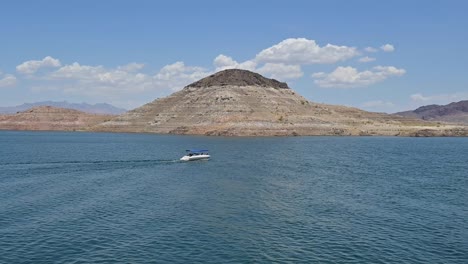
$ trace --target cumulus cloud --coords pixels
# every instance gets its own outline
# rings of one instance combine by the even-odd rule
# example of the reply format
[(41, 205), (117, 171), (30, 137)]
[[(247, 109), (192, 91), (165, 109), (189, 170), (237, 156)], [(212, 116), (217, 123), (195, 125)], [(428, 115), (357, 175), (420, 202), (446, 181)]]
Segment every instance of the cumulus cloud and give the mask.
[(364, 50), (367, 52), (374, 53), (378, 51), (379, 50), (373, 47), (366, 47)]
[(103, 66), (94, 66), (80, 65), (77, 61), (69, 65), (66, 65), (53, 72), (48, 74), (47, 78), (52, 79), (67, 79), (88, 80), (93, 80), (101, 74), (107, 73)]
[(0, 71), (0, 88), (4, 87), (8, 87), (15, 86), (17, 81), (16, 77), (14, 75), (10, 74), (2, 74)]
[(215, 67), (215, 71), (219, 71), (227, 69), (243, 69), (258, 72), (270, 78), (274, 78), (280, 80), (293, 79), (302, 77), (303, 75), (300, 65), (289, 65), (281, 63), (264, 63), (261, 67), (257, 68), (257, 63), (251, 60), (246, 61), (242, 63), (239, 63), (230, 57), (225, 55), (221, 54), (214, 59), (213, 63)]
[(330, 87), (337, 88), (347, 88), (367, 86), (375, 83), (380, 82), (392, 76), (400, 76), (405, 74), (407, 72), (403, 69), (399, 69), (395, 67), (391, 66), (377, 66), (369, 70), (364, 71), (360, 72), (355, 68), (351, 67), (342, 67), (340, 66), (330, 73), (318, 72), (320, 73), (314, 73), (311, 77), (315, 79), (314, 83), (321, 87), (330, 88)]
[[(151, 76), (138, 72), (134, 72), (140, 67), (135, 64), (131, 64), (109, 69), (99, 65), (98, 66), (82, 65), (77, 62), (67, 65), (65, 65), (54, 71), (46, 73), (41, 79), (47, 81), (48, 85), (45, 89), (53, 89), (62, 90), (69, 94), (75, 94), (94, 95), (114, 97), (119, 94), (126, 94), (148, 90), (152, 88), (152, 80)], [(35, 87), (36, 90), (42, 89)]]
[(19, 73), (26, 74), (33, 74), (39, 70), (40, 68), (49, 67), (60, 67), (61, 65), (60, 61), (57, 59), (55, 59), (50, 56), (47, 56), (41, 60), (32, 60), (24, 62), (16, 67), (16, 69)]
[(228, 56), (221, 54), (214, 59), (213, 63), (217, 70), (222, 70), (228, 68), (233, 68), (238, 65), (238, 62), (232, 59), (233, 58)]
[(257, 69), (258, 72), (269, 77), (280, 80), (291, 79), (299, 78), (303, 76), (303, 73), (300, 66), (298, 65), (287, 65), (280, 63), (266, 63), (265, 65), (260, 68)]
[(179, 62), (178, 62), (164, 66), (153, 78), (154, 83), (155, 87), (162, 88), (169, 88), (174, 91), (178, 90), (191, 83), (207, 76), (214, 73), (202, 67), (192, 66), (186, 66), (184, 62)]
[(255, 61), (262, 63), (280, 63), (292, 65), (319, 64), (328, 64), (335, 63), (339, 61), (343, 61), (359, 55), (359, 53), (355, 47), (339, 46), (330, 44), (320, 47), (315, 41), (304, 38), (289, 38), (273, 46), (263, 50), (256, 55)]
[(40, 76), (35, 76), (35, 84), (31, 86), (31, 90), (35, 92), (48, 92), (56, 94), (60, 93), (66, 96), (84, 96), (94, 101), (105, 101), (120, 106), (130, 108), (136, 107), (158, 96), (163, 96), (183, 88), (186, 85), (212, 74), (213, 72), (201, 67), (187, 66), (182, 62), (178, 62), (164, 66), (159, 71), (154, 74), (147, 74), (142, 72), (143, 64), (133, 63), (113, 68), (109, 68), (99, 65), (82, 65), (77, 62), (71, 64), (65, 65), (53, 71), (46, 72)]
[(33, 86), (33, 91), (62, 91), (68, 94), (80, 94), (90, 96), (106, 96), (116, 98), (120, 95), (134, 95), (138, 93), (153, 91), (173, 91), (178, 90), (190, 83), (207, 76), (213, 72), (201, 67), (187, 66), (182, 62), (178, 62), (164, 66), (158, 72), (153, 75), (141, 72), (145, 64), (135, 63), (131, 63), (113, 68), (107, 68), (101, 65), (82, 65), (77, 62), (70, 64), (64, 65), (55, 70), (45, 72), (36, 78), (38, 84)]
[(372, 57), (366, 56), (365, 57), (361, 57), (359, 60), (359, 62), (365, 63), (374, 61), (377, 59)]
[(138, 69), (142, 69), (141, 64), (130, 64), (112, 69), (107, 69), (102, 66), (95, 66), (81, 65), (76, 62), (70, 65), (66, 65), (48, 75), (48, 79), (60, 80), (72, 80), (84, 87), (89, 87), (94, 90), (100, 89), (104, 91), (125, 92), (135, 92), (149, 90), (165, 90), (163, 89), (177, 90), (192, 82), (213, 73), (201, 67), (187, 66), (182, 62), (178, 62), (164, 66), (160, 71), (153, 76), (139, 72), (134, 72)]
[(220, 54), (214, 59), (213, 64), (214, 65), (216, 69), (214, 70), (219, 71), (227, 69), (243, 69), (247, 70), (254, 71), (257, 65), (257, 63), (253, 61), (249, 60), (242, 63), (239, 63), (230, 57), (222, 54)]
[[(348, 60), (359, 56), (365, 52), (377, 52), (377, 48), (369, 47), (360, 52), (354, 47), (329, 44), (322, 46), (318, 45), (315, 41), (304, 38), (290, 38), (282, 41), (257, 53), (254, 58), (241, 62), (237, 61), (231, 57), (221, 54), (214, 58), (212, 67), (208, 68), (186, 65), (181, 61), (166, 65), (153, 74), (144, 71), (145, 64), (133, 62), (118, 67), (106, 67), (99, 65), (83, 65), (77, 62), (63, 65), (58, 59), (48, 56), (40, 60), (34, 60), (26, 61), (16, 67), (17, 72), (34, 81), (31, 87), (37, 91), (45, 90), (70, 94), (93, 96), (92, 98), (103, 98), (107, 101), (120, 102), (124, 97), (126, 102), (136, 98), (138, 93), (143, 98), (165, 95), (178, 90), (191, 83), (207, 76), (217, 71), (228, 69), (243, 69), (258, 72), (268, 77), (277, 79), (281, 81), (303, 77), (303, 65), (320, 64), (330, 64)], [(370, 85), (377, 82), (382, 81), (391, 76), (400, 76), (405, 74), (405, 70), (389, 66), (378, 66), (369, 70), (361, 72), (351, 67), (339, 67), (329, 73), (322, 72), (313, 74), (314, 82), (321, 87), (340, 87), (344, 88)], [(12, 75), (0, 75), (0, 87), (10, 86), (16, 84), (16, 77)], [(362, 55), (358, 61), (363, 63), (375, 61), (374, 57)], [(393, 51), (394, 47), (387, 43), (380, 48), (385, 51)]]
[(389, 44), (384, 44), (386, 45), (383, 45), (379, 48), (385, 52), (393, 52), (395, 49), (393, 45)]
[(425, 95), (418, 93), (411, 95), (410, 98), (411, 99), (413, 103), (422, 104), (446, 104), (463, 100), (468, 100), (468, 92), (457, 92), (455, 93), (445, 94)]
[(134, 62), (126, 65), (120, 66), (116, 69), (129, 72), (133, 72), (138, 71), (144, 68), (145, 65), (140, 63), (136, 63)]

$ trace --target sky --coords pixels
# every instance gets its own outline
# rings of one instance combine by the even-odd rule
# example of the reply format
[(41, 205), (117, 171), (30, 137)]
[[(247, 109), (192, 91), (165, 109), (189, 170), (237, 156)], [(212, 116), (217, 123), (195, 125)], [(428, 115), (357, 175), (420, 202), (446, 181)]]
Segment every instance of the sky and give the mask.
[(311, 101), (322, 103), (346, 105), (372, 111), (393, 113), (429, 104), (443, 104), (468, 99), (468, 1), (439, 0), (427, 1), (344, 1), (331, 0), (323, 1), (247, 1), (243, 0), (229, 1), (129, 1), (101, 1), (7, 0), (2, 2), (0, 10), (0, 106), (12, 106), (24, 103), (51, 100), (78, 103), (109, 103), (119, 107), (131, 109), (172, 93), (197, 80), (224, 69), (239, 68), (257, 72), (267, 77), (287, 82), (291, 88)]

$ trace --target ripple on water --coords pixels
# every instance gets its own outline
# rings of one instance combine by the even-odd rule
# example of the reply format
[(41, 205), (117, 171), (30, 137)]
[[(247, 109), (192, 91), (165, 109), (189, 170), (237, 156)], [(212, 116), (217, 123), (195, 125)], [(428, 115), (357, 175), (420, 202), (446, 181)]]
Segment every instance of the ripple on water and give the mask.
[[(468, 220), (466, 208), (468, 181), (466, 177), (468, 158), (465, 154), (468, 144), (467, 139), (447, 139), (345, 138), (314, 137), (245, 139), (85, 133), (43, 133), (30, 138), (25, 134), (5, 133), (0, 138), (0, 221), (0, 263), (91, 263), (195, 263), (439, 263), (468, 263)], [(204, 146), (214, 151), (210, 162), (180, 163), (177, 159), (181, 151), (191, 146)], [(47, 155), (37, 158), (32, 154), (44, 151)]]

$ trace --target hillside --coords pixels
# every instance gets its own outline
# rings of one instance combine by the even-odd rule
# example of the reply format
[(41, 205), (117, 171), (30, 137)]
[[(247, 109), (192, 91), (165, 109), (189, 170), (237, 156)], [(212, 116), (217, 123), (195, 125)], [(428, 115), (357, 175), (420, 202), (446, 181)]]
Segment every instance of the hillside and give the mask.
[(50, 106), (60, 108), (72, 109), (80, 111), (87, 113), (96, 114), (105, 114), (116, 115), (121, 114), (127, 111), (126, 109), (116, 107), (112, 105), (104, 103), (91, 104), (85, 103), (70, 103), (66, 101), (40, 101), (42, 102), (28, 103), (23, 103), (25, 104), (9, 107), (0, 107), (0, 114), (14, 114), (20, 112), (25, 111), (34, 107), (41, 106)]
[(7, 115), (0, 115), (0, 130), (52, 130), (63, 131), (84, 130), (90, 127), (110, 119), (115, 116), (109, 115), (105, 115), (91, 114), (71, 109), (59, 108), (48, 106), (39, 106), (19, 113)]
[(285, 84), (248, 71), (235, 69), (222, 71), (187, 86), (182, 90), (164, 98), (158, 99), (141, 107), (137, 108), (92, 128), (94, 131), (139, 132), (171, 134), (218, 135), (233, 136), (274, 136), (297, 135), (381, 135), (404, 136), (453, 136), (468, 135), (468, 131), (465, 127), (446, 125), (441, 126), (436, 124), (415, 119), (379, 113), (373, 113), (349, 107), (321, 104), (311, 102), (298, 94)]
[(397, 115), (415, 118), (431, 121), (436, 121), (468, 124), (468, 100), (463, 101), (455, 102), (445, 105), (429, 105), (420, 107), (415, 110), (396, 113)]

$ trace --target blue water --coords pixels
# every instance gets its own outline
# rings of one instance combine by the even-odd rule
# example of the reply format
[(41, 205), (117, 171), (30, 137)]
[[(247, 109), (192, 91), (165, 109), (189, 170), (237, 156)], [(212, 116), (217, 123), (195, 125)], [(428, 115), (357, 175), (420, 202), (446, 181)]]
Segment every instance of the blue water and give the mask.
[[(92, 133), (39, 132), (0, 132), (0, 263), (290, 263), (468, 263), (468, 138), (309, 137), (269, 138), (234, 138)], [(178, 161), (186, 148), (207, 148), (211, 150), (212, 160), (185, 163)]]

